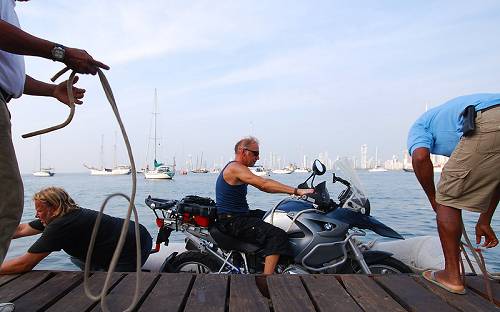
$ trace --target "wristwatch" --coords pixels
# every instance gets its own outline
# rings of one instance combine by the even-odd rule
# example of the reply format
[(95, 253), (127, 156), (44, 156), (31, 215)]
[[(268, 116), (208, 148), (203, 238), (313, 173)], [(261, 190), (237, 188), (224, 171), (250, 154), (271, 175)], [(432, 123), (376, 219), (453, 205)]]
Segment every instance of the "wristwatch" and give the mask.
[(62, 62), (64, 60), (65, 56), (65, 47), (62, 45), (58, 44), (57, 43), (51, 51), (53, 61), (58, 61)]

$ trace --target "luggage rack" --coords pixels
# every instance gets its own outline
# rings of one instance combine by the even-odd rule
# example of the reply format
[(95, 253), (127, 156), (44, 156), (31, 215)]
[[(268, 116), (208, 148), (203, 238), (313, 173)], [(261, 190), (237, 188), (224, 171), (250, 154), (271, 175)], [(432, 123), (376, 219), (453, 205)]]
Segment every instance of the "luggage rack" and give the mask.
[(168, 246), (170, 235), (172, 231), (184, 231), (196, 236), (207, 238), (208, 228), (210, 224), (216, 217), (216, 212), (215, 201), (209, 198), (190, 195), (180, 200), (173, 200), (157, 198), (153, 198), (149, 195), (145, 200), (146, 205), (153, 211), (156, 217), (156, 224), (159, 230), (156, 241), (155, 249), (152, 250), (152, 253), (160, 251), (161, 242)]

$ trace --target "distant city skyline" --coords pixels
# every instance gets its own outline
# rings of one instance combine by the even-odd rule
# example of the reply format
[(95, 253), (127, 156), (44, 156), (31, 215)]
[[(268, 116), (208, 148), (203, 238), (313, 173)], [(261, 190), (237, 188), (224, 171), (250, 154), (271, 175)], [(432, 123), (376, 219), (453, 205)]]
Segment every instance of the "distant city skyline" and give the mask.
[[(35, 35), (69, 46), (85, 49), (97, 59), (111, 66), (107, 73), (133, 148), (137, 169), (152, 161), (148, 149), (155, 87), (158, 91), (159, 123), (158, 132), (161, 139), (160, 162), (171, 163), (175, 157), (179, 169), (190, 156), (193, 163), (201, 154), (209, 167), (232, 158), (234, 142), (251, 134), (261, 140), (261, 155), (270, 160), (270, 153), (299, 166), (305, 154), (311, 160), (323, 153), (333, 160), (338, 156), (354, 157), (360, 161), (360, 145), (368, 145), (367, 160), (374, 157), (376, 146), (379, 159), (384, 161), (403, 157), (408, 128), (425, 110), (460, 95), (483, 92), (498, 92), (498, 73), (500, 69), (497, 52), (500, 47), (500, 1), (438, 1), (401, 2), (273, 1), (269, 2), (235, 1), (154, 2), (78, 0), (72, 1), (43, 1), (15, 2), (22, 28)], [(53, 166), (56, 172), (85, 172), (84, 164), (99, 165), (101, 135), (105, 137), (104, 151), (105, 163), (112, 166), (114, 135), (118, 128), (97, 78), (83, 75), (77, 85), (87, 90), (83, 105), (77, 107), (73, 122), (66, 128), (42, 137), (42, 166)], [(39, 167), (38, 138), (20, 139), (21, 134), (59, 123), (67, 117), (68, 109), (55, 100), (25, 96), (10, 102), (13, 137), (21, 172), (30, 173)], [(26, 56), (26, 73), (45, 81), (62, 68), (62, 64)], [(117, 162), (128, 163), (123, 142), (118, 133)]]

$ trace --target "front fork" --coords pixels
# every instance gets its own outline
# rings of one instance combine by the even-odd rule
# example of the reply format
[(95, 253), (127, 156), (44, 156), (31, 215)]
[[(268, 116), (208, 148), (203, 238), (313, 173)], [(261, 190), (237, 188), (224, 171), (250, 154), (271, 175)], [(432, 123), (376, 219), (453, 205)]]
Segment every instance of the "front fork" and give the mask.
[(348, 242), (353, 254), (354, 259), (359, 263), (361, 269), (364, 274), (372, 274), (372, 273), (364, 258), (363, 254), (359, 248), (352, 239), (349, 239)]

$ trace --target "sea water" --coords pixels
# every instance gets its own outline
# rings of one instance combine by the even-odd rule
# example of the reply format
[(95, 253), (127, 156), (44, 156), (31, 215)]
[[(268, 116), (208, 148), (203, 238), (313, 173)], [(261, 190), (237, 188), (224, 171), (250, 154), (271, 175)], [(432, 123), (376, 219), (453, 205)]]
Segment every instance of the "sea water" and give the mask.
[[(406, 238), (424, 235), (437, 236), (435, 215), (425, 195), (413, 173), (391, 171), (383, 172), (356, 171), (371, 203), (371, 215), (400, 233)], [(25, 201), (22, 222), (28, 222), (34, 219), (35, 211), (31, 198), (36, 191), (48, 186), (63, 187), (81, 207), (97, 210), (108, 195), (119, 192), (130, 195), (132, 185), (131, 176), (91, 176), (85, 172), (77, 174), (57, 174), (53, 177), (45, 178), (23, 175), (25, 190)], [(176, 175), (173, 180), (147, 180), (138, 173), (137, 182), (136, 204), (140, 223), (146, 227), (155, 239), (157, 232), (154, 212), (143, 203), (147, 196), (169, 199), (180, 199), (187, 195), (194, 195), (215, 198), (215, 182), (218, 174), (198, 174)], [(269, 210), (287, 196), (282, 194), (268, 194), (249, 186), (247, 199), (251, 208)], [(52, 253), (37, 265), (35, 269), (58, 270), (77, 270), (64, 251)], [(12, 240), (7, 259), (24, 254), (38, 236), (34, 236)], [(123, 198), (113, 198), (108, 205), (104, 213), (118, 217), (126, 217), (128, 204)], [(281, 175), (272, 175), (271, 178), (288, 185), (295, 186), (302, 182), (309, 176), (305, 172)], [(493, 271), (500, 271), (500, 245), (484, 253), (489, 268)], [(464, 223), (471, 240), (475, 242), (474, 227), (479, 214), (463, 211)], [(334, 200), (341, 189), (336, 182), (333, 186), (331, 172), (316, 178), (316, 183), (326, 180), (331, 195)], [(493, 217), (492, 226), (499, 235), (500, 223), (497, 212)], [(183, 242), (183, 236), (179, 233), (173, 233), (171, 241)], [(381, 239), (379, 235), (369, 232), (366, 239)], [(439, 174), (434, 179), (439, 180)]]

